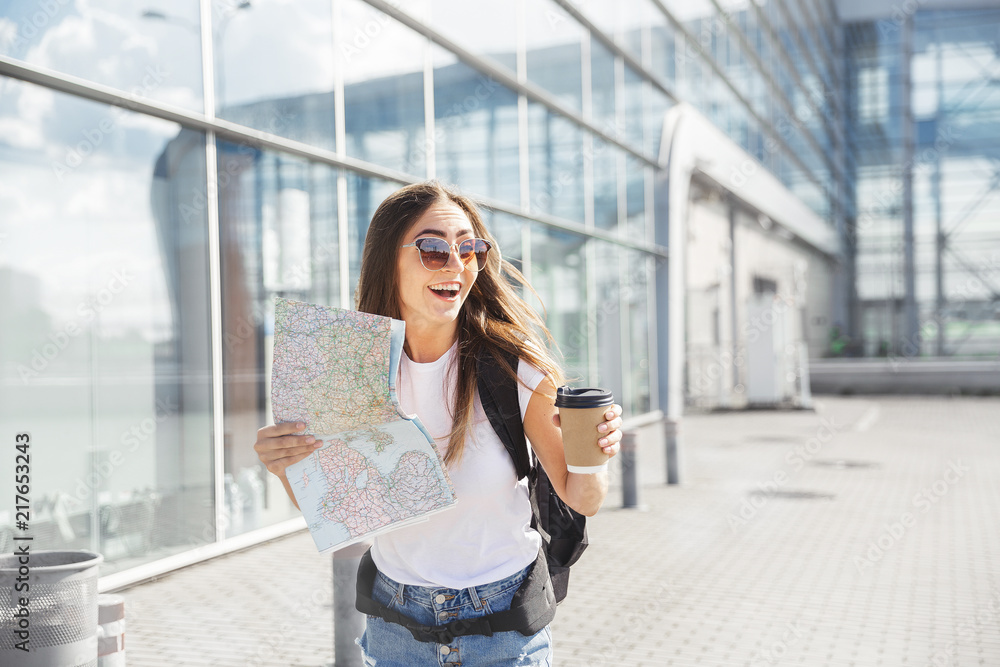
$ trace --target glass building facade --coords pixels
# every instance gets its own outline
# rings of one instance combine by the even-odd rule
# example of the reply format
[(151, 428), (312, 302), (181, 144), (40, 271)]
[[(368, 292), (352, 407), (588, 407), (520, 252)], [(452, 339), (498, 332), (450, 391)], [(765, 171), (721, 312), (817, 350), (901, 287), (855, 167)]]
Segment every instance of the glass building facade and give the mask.
[(948, 11), (941, 9), (845, 25), (847, 75), (852, 93), (848, 123), (855, 148), (856, 219), (850, 239), (856, 256), (858, 332), (865, 355), (914, 355), (996, 357), (1000, 348), (1000, 134), (1000, 93), (995, 75), (1000, 61), (1000, 7)]
[[(178, 554), (219, 552), (245, 536), (283, 530), (297, 514), (277, 480), (261, 467), (251, 446), (269, 418), (270, 346), (275, 295), (351, 308), (367, 225), (378, 202), (401, 184), (432, 177), (455, 184), (481, 200), (503, 253), (529, 278), (570, 377), (612, 388), (632, 417), (661, 406), (655, 275), (668, 253), (658, 244), (655, 183), (665, 168), (660, 155), (664, 113), (682, 101), (695, 107), (842, 236), (860, 301), (844, 297), (842, 306), (863, 324), (863, 351), (875, 354), (900, 312), (899, 206), (879, 204), (879, 186), (894, 179), (904, 140), (897, 122), (902, 46), (869, 24), (840, 25), (831, 0), (732, 2), (713, 0), (521, 0), (473, 4), (454, 0), (277, 0), (71, 1), (0, 3), (0, 434), (30, 431), (37, 445), (32, 475), (33, 526), (37, 548), (90, 548), (105, 554), (104, 574), (128, 571)], [(944, 279), (950, 282), (998, 248), (987, 204), (960, 218), (974, 191), (996, 183), (995, 156), (984, 149), (997, 113), (996, 86), (968, 97), (997, 40), (997, 13), (941, 15), (917, 13), (912, 30), (914, 153), (929, 145), (950, 113), (951, 144), (913, 180), (919, 267), (934, 266), (933, 225), (943, 216), (961, 229), (948, 234)], [(931, 273), (920, 267), (917, 296), (921, 311), (948, 318), (947, 353), (967, 330), (988, 338), (989, 290), (937, 306)], [(0, 548), (14, 532), (12, 498), (0, 499)], [(0, 459), (0, 476), (12, 476), (12, 458)]]

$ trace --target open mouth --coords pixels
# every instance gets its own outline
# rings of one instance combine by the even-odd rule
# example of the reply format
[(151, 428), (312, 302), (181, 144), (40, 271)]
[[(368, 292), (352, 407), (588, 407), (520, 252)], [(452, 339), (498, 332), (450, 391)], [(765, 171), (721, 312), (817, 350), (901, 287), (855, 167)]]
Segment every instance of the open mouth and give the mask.
[(460, 291), (461, 285), (458, 283), (450, 283), (446, 284), (441, 284), (432, 286), (427, 288), (433, 293), (440, 298), (447, 300), (452, 300), (456, 299)]

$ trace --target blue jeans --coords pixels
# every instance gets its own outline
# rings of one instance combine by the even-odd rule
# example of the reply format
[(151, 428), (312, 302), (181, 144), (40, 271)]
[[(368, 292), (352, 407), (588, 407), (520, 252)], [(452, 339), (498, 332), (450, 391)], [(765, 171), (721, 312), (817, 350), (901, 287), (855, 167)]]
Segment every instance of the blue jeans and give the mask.
[[(365, 664), (370, 667), (412, 667), (418, 665), (461, 665), (465, 667), (552, 666), (552, 643), (551, 632), (548, 626), (531, 636), (525, 636), (516, 631), (498, 632), (492, 636), (470, 635), (457, 637), (447, 644), (417, 641), (406, 627), (369, 615), (365, 630), (358, 643), (362, 649)], [(455, 620), (470, 619), (509, 609), (514, 594), (527, 575), (530, 567), (502, 580), (464, 589), (414, 586), (398, 583), (380, 572), (376, 575), (372, 595), (375, 600), (425, 625), (442, 625)]]

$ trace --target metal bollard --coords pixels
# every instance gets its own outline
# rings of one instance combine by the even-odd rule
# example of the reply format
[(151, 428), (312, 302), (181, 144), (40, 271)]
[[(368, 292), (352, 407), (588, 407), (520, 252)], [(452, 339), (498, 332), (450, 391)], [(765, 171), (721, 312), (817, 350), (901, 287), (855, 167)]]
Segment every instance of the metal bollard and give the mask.
[(637, 456), (637, 431), (631, 430), (622, 432), (619, 455), (621, 461), (622, 477), (622, 508), (638, 508)]
[(126, 667), (126, 656), (124, 644), (125, 620), (125, 600), (121, 595), (103, 594), (98, 596), (98, 626), (97, 630), (98, 644), (98, 667)]
[(358, 611), (355, 606), (358, 567), (362, 556), (369, 544), (358, 544), (333, 552), (334, 651), (335, 657), (335, 667), (363, 667), (363, 659), (360, 647), (354, 642), (364, 631), (366, 622), (365, 615)]
[(666, 450), (667, 484), (679, 484), (678, 442), (679, 438), (679, 420), (668, 419), (664, 419), (664, 426), (666, 446)]

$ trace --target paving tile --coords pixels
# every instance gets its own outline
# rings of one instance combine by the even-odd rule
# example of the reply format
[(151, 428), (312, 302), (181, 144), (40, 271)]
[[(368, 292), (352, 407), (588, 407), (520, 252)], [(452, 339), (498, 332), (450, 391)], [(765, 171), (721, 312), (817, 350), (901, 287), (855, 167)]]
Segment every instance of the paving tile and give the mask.
[[(617, 494), (590, 523), (591, 546), (574, 570), (570, 594), (553, 624), (558, 665), (716, 665), (894, 666), (927, 667), (935, 653), (951, 647), (950, 666), (1000, 665), (1000, 472), (1000, 400), (993, 398), (816, 398), (816, 411), (730, 413), (686, 416), (682, 426), (683, 484), (675, 487), (652, 486), (641, 489), (645, 512), (616, 509)], [(203, 563), (126, 591), (129, 667), (192, 665), (297, 665), (323, 667), (333, 664), (331, 561), (317, 554), (311, 538), (303, 532)], [(774, 490), (819, 493), (819, 498), (781, 497)], [(856, 428), (875, 409), (878, 416), (868, 428)]]

